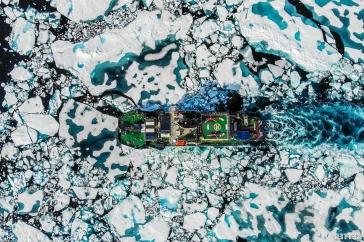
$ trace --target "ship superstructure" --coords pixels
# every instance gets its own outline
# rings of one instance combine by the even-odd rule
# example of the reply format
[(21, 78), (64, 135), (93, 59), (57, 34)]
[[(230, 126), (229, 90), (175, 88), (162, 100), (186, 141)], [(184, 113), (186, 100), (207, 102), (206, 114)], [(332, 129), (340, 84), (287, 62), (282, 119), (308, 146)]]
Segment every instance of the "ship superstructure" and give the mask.
[(193, 112), (182, 112), (172, 107), (168, 112), (158, 111), (151, 112), (137, 111), (133, 111), (123, 114), (120, 120), (120, 139), (122, 143), (135, 148), (152, 147), (162, 148), (166, 146), (187, 146), (210, 145), (220, 146), (245, 144), (251, 142), (258, 141), (262, 138), (261, 125), (261, 120), (256, 117), (251, 117), (242, 113), (214, 112), (205, 113)]

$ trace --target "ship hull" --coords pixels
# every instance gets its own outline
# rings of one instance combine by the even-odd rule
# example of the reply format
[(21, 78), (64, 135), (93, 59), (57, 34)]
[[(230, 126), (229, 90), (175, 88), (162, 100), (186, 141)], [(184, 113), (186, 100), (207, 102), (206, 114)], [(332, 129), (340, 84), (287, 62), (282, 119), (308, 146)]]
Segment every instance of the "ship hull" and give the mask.
[(167, 146), (174, 146), (178, 147), (185, 146), (224, 146), (243, 145), (260, 142), (263, 138), (261, 127), (262, 122), (259, 118), (246, 115), (242, 113), (214, 112), (205, 113), (191, 112), (183, 112), (172, 108), (169, 112), (158, 111), (150, 112), (135, 111), (123, 114), (119, 123), (120, 141), (124, 144), (136, 148), (143, 148), (148, 147), (163, 148)]

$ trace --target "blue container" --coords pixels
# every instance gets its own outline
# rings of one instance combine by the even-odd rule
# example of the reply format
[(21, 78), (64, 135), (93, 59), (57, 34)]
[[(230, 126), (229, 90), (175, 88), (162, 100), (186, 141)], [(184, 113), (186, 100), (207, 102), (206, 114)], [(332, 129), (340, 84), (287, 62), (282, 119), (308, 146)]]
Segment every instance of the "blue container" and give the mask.
[(236, 136), (237, 139), (242, 140), (249, 140), (250, 138), (250, 132), (248, 131), (237, 131)]

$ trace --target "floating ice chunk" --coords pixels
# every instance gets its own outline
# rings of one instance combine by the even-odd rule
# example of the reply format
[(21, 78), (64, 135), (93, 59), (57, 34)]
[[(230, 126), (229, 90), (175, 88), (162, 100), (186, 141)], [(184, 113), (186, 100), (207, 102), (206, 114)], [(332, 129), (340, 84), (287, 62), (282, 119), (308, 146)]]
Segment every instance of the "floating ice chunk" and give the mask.
[[(39, 221), (41, 225), (43, 231), (45, 231), (47, 233), (52, 233), (53, 230), (56, 225), (56, 223), (53, 218), (53, 217), (48, 214), (40, 217)], [(53, 240), (54, 242), (58, 242), (56, 241), (54, 241), (54, 238)]]
[(124, 236), (127, 230), (135, 227), (136, 223), (140, 224), (145, 222), (145, 212), (144, 207), (141, 201), (137, 196), (131, 195), (122, 201), (117, 205), (108, 213), (107, 218), (108, 223), (113, 226), (116, 231), (119, 235)]
[(77, 197), (78, 199), (83, 200), (91, 199), (91, 200), (96, 198), (98, 191), (98, 189), (97, 188), (87, 187), (72, 187), (72, 189)]
[[(176, 18), (166, 11), (139, 11), (136, 19), (123, 28), (108, 30), (101, 35), (108, 40), (104, 43), (100, 43), (100, 36), (96, 36), (83, 43), (84, 48), (79, 48), (75, 51), (75, 47), (82, 43), (75, 44), (65, 41), (54, 41), (51, 46), (56, 65), (61, 68), (67, 69), (85, 83), (93, 95), (99, 95), (106, 90), (113, 89), (116, 84), (116, 80), (109, 84), (104, 82), (95, 84), (91, 79), (90, 75), (98, 64), (106, 62), (117, 62), (122, 58), (125, 53), (129, 53), (140, 54), (145, 46), (150, 47), (154, 49), (157, 40), (164, 40), (170, 35), (175, 35), (176, 39), (184, 38), (192, 22), (192, 18), (189, 14)], [(137, 83), (134, 77), (131, 84), (128, 82), (128, 86)], [(82, 68), (78, 67), (78, 63), (84, 63)], [(141, 90), (138, 90), (138, 94), (140, 95)], [(165, 83), (158, 83), (162, 86)], [(168, 82), (172, 81), (168, 78)]]
[(79, 0), (75, 1), (69, 0), (54, 0), (52, 3), (59, 12), (63, 15), (76, 22), (80, 22), (89, 20), (93, 20), (100, 16), (103, 16), (110, 6), (113, 1), (111, 0), (98, 0), (96, 5), (95, 2), (91, 0)]
[(23, 242), (36, 242), (34, 241), (41, 242), (50, 242), (53, 240), (50, 240), (47, 236), (37, 229), (21, 221), (19, 221), (14, 224), (13, 229), (14, 234), (16, 238), (16, 241)]
[(15, 145), (15, 146), (19, 146), (31, 144), (37, 141), (37, 132), (33, 129), (28, 127), (24, 125), (19, 127), (11, 133), (11, 137)]
[(182, 193), (182, 191), (174, 189), (170, 187), (167, 188), (158, 190), (158, 194), (160, 203), (162, 206), (167, 208), (171, 210), (176, 210)]
[(14, 207), (12, 202), (10, 201), (14, 198), (8, 197), (2, 197), (4, 198), (0, 198), (0, 209), (4, 214), (5, 212), (5, 218), (7, 215), (7, 213), (10, 213), (14, 211)]
[[(363, 169), (361, 165), (360, 167), (354, 157), (341, 157), (339, 165), (340, 167), (340, 176), (345, 179), (350, 177), (353, 175), (363, 171)], [(336, 158), (338, 158), (337, 156)]]
[(196, 190), (198, 187), (198, 182), (191, 176), (186, 176), (183, 180), (183, 185), (187, 188), (192, 190)]
[(69, 224), (73, 221), (71, 221), (74, 216), (75, 210), (70, 207), (69, 207), (65, 209), (61, 212), (62, 214), (62, 224), (65, 226), (69, 226)]
[(133, 1), (134, 0), (120, 0), (118, 1), (117, 1), (115, 6), (114, 9), (119, 9), (121, 7), (130, 5)]
[(213, 229), (214, 232), (218, 238), (219, 239), (233, 241), (237, 240), (236, 239), (236, 235), (238, 234), (239, 226), (236, 222), (232, 217), (227, 215), (223, 215), (222, 218), (224, 219), (220, 219)]
[(41, 113), (44, 111), (44, 107), (41, 98), (38, 96), (31, 98), (27, 100), (19, 107), (19, 111), (23, 113)]
[(274, 80), (273, 76), (271, 72), (267, 70), (264, 70), (260, 72), (260, 76), (262, 83), (266, 84), (270, 84), (270, 83), (274, 82)]
[(195, 30), (193, 34), (194, 38), (197, 39), (203, 39), (215, 33), (219, 28), (215, 20), (211, 19), (204, 22), (198, 27)]
[(40, 208), (44, 196), (43, 191), (37, 190), (39, 191), (33, 192), (26, 191), (18, 195), (18, 201), (19, 213), (22, 214), (26, 214), (30, 213), (33, 214), (37, 213)]
[(219, 210), (218, 209), (214, 207), (210, 207), (207, 211), (207, 215), (210, 220), (213, 221), (217, 218), (219, 214)]
[(238, 5), (243, 1), (241, 0), (227, 0), (226, 2), (227, 6), (231, 6)]
[[(108, 115), (106, 115), (82, 103), (76, 102), (71, 99), (64, 104), (63, 108), (60, 112), (59, 118), (60, 124), (59, 132), (59, 136), (65, 139), (66, 145), (70, 147), (74, 145), (75, 142), (80, 142), (87, 139), (90, 134), (94, 136), (100, 136), (106, 130), (109, 132), (116, 132), (118, 124), (118, 119)], [(69, 116), (72, 112), (74, 115)]]
[(178, 171), (176, 167), (174, 166), (173, 166), (167, 170), (167, 175), (164, 182), (169, 183), (173, 185), (176, 183), (177, 179)]
[(6, 159), (10, 159), (10, 160), (15, 158), (16, 154), (18, 153), (18, 149), (15, 147), (13, 143), (9, 142), (5, 143), (1, 150), (1, 157)]
[(208, 66), (211, 62), (215, 62), (216, 61), (216, 57), (213, 55), (212, 54), (207, 47), (203, 44), (199, 46), (196, 51), (196, 63), (197, 67), (203, 67)]
[(318, 165), (315, 171), (315, 174), (316, 178), (322, 181), (325, 177), (325, 171), (323, 165)]
[(223, 198), (214, 194), (207, 194), (208, 199), (211, 205), (217, 207), (219, 207), (223, 202)]
[(275, 78), (282, 76), (283, 72), (284, 74), (284, 69), (278, 66), (270, 64), (268, 64), (268, 67), (270, 71), (271, 71)]
[[(246, 0), (243, 7), (236, 15), (239, 22), (241, 33), (248, 41), (251, 45), (264, 52), (268, 52), (279, 55), (288, 59), (288, 58), (297, 63), (305, 69), (311, 71), (325, 71), (329, 69), (331, 65), (337, 62), (342, 57), (335, 48), (328, 45), (324, 52), (317, 49), (317, 41), (323, 41), (323, 36), (320, 29), (305, 23), (302, 17), (295, 15), (291, 15), (287, 12), (285, 7), (286, 1), (278, 1), (260, 2), (253, 0)], [(276, 10), (277, 15), (278, 23), (268, 18), (265, 14)], [(298, 30), (302, 37), (301, 41), (297, 41), (294, 36)], [(270, 10), (264, 9), (265, 5), (271, 7)]]
[(43, 134), (50, 136), (54, 136), (58, 131), (59, 125), (57, 121), (52, 116), (43, 114), (26, 114), (22, 116), (22, 117), (27, 125), (32, 128)]
[(46, 28), (40, 28), (39, 33), (37, 40), (37, 43), (42, 44), (44, 44), (48, 42), (51, 35), (52, 37), (52, 35), (48, 29)]
[(297, 88), (300, 84), (301, 78), (298, 72), (297, 71), (293, 71), (292, 73), (291, 71), (290, 78), (291, 85), (293, 88)]
[(18, 10), (8, 6), (8, 7), (3, 8), (5, 14), (11, 21), (15, 21), (17, 17), (19, 17), (20, 14)]
[(33, 76), (31, 72), (30, 72), (25, 68), (21, 66), (17, 66), (19, 67), (15, 67), (10, 73), (10, 75), (14, 80), (23, 81), (31, 79)]
[(205, 225), (206, 219), (206, 217), (204, 213), (202, 213), (198, 212), (198, 213), (191, 214), (184, 216), (183, 228), (190, 232), (193, 232), (201, 228)]
[(286, 232), (288, 236), (293, 239), (296, 239), (300, 233), (299, 233), (297, 229), (296, 224), (299, 223), (299, 218), (297, 213), (289, 213), (285, 214), (285, 223), (287, 227), (286, 228)]
[(145, 241), (149, 241), (162, 242), (167, 241), (168, 235), (169, 235), (170, 227), (167, 222), (166, 222), (161, 218), (154, 218), (154, 219), (146, 224), (141, 226), (139, 232), (141, 236), (141, 240)]
[(291, 183), (295, 183), (299, 181), (301, 176), (303, 172), (302, 170), (296, 169), (292, 169), (290, 168), (285, 170), (285, 173), (288, 179)]
[(218, 66), (215, 71), (215, 75), (217, 80), (220, 85), (229, 89), (235, 90), (239, 90), (240, 86), (241, 86), (240, 81), (241, 77), (237, 77), (240, 75), (235, 75), (234, 69), (235, 70), (239, 68), (239, 66), (232, 60), (227, 58), (222, 61)]
[(259, 87), (259, 86), (254, 78), (250, 75), (248, 77), (244, 77), (242, 81), (242, 88), (240, 92), (245, 96), (249, 97), (253, 97), (258, 96), (260, 92)]
[(208, 204), (206, 202), (202, 202), (198, 203), (199, 202), (192, 203), (188, 203), (184, 202), (183, 204), (183, 208), (187, 213), (202, 212), (207, 208)]
[(59, 211), (66, 207), (66, 205), (67, 207), (70, 201), (70, 197), (63, 193), (59, 192), (57, 192), (56, 196), (55, 194), (55, 199), (56, 205), (55, 203), (54, 209), (55, 211)]
[(12, 31), (10, 37), (9, 44), (10, 42), (10, 47), (21, 54), (27, 54), (33, 49), (35, 42), (35, 28), (34, 24), (29, 22), (23, 18), (22, 19), (21, 17), (16, 20), (12, 26)]
[(287, 151), (283, 150), (282, 150), (279, 152), (281, 164), (284, 165), (288, 165), (289, 163), (289, 153)]
[(358, 173), (360, 174), (356, 174), (354, 181), (356, 190), (360, 191), (362, 194), (363, 197), (364, 193), (364, 174), (362, 173)]
[(89, 224), (80, 219), (81, 218), (75, 217), (77, 218), (73, 219), (71, 226), (71, 233), (70, 233), (72, 242), (73, 241), (82, 241), (82, 238), (86, 238), (87, 237), (87, 233), (90, 229)]
[[(218, 82), (221, 86), (229, 86), (233, 84), (234, 84), (234, 82), (238, 81), (238, 77), (234, 77), (233, 70), (235, 64), (233, 60), (229, 59), (224, 59), (217, 67), (215, 71), (215, 75)], [(239, 86), (235, 86), (237, 90), (239, 87)]]
[(220, 158), (221, 167), (222, 171), (227, 173), (234, 165), (232, 161), (232, 160), (225, 158)]
[(11, 91), (9, 92), (10, 91), (6, 91), (5, 97), (5, 101), (3, 105), (5, 106), (6, 105), (9, 107), (17, 103), (18, 101), (17, 97), (15, 93)]
[(146, 151), (142, 149), (133, 149), (129, 147), (123, 146), (122, 145), (124, 152), (125, 150), (127, 155), (123, 157), (128, 163), (132, 163), (134, 167), (138, 167), (145, 163), (146, 159)]

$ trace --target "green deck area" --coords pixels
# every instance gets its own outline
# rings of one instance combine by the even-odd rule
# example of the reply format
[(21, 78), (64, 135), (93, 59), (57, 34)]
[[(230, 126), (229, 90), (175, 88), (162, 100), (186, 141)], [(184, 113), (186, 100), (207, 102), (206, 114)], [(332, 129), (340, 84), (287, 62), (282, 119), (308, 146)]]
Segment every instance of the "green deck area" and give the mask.
[(137, 148), (139, 148), (143, 147), (146, 143), (145, 138), (145, 134), (139, 131), (129, 131), (124, 134), (121, 135), (121, 141), (127, 145)]
[(133, 124), (138, 123), (144, 120), (144, 114), (139, 113), (135, 112), (130, 112), (122, 115), (121, 120), (124, 124)]
[(219, 114), (217, 115), (205, 116), (202, 121), (202, 140), (209, 141), (214, 141), (227, 140), (228, 138), (228, 118), (227, 114)]

